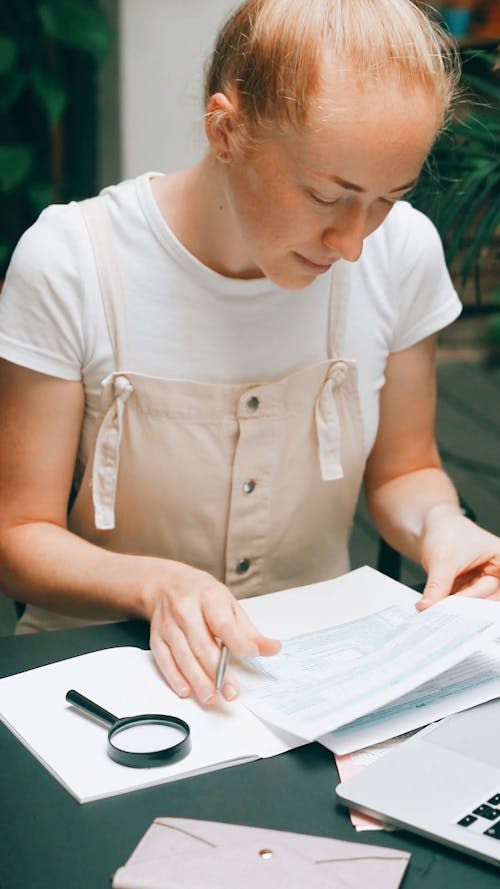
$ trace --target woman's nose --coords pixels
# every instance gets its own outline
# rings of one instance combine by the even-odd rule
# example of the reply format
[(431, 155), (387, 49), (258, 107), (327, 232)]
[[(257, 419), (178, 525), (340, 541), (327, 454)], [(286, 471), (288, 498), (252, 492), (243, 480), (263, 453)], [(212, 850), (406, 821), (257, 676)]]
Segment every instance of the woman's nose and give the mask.
[(337, 218), (334, 225), (329, 226), (323, 233), (322, 241), (324, 246), (330, 251), (339, 255), (344, 259), (351, 262), (357, 261), (361, 255), (365, 233), (365, 221), (364, 214), (359, 212), (345, 213), (343, 218)]

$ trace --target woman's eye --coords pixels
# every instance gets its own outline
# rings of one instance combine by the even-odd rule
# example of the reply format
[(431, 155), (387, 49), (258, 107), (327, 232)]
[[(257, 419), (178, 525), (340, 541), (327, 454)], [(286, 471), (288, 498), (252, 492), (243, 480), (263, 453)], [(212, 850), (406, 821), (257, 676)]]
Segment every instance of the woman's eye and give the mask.
[(392, 207), (399, 201), (406, 200), (410, 199), (415, 192), (415, 188), (412, 187), (411, 189), (398, 195), (398, 197), (394, 199), (380, 198), (379, 200), (384, 203)]
[(333, 199), (329, 199), (321, 197), (314, 193), (310, 191), (309, 196), (314, 202), (323, 206), (332, 206), (338, 202), (339, 198)]

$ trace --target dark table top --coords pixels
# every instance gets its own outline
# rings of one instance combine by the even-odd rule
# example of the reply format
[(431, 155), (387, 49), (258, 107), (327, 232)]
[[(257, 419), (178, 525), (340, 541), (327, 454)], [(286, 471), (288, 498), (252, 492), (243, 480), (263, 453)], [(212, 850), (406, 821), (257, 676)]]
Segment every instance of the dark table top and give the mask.
[[(333, 787), (339, 782), (332, 755), (317, 743), (268, 759), (82, 805), (77, 802), (0, 722), (0, 889), (109, 889), (113, 872), (125, 862), (155, 817), (166, 816), (197, 818), (288, 830), (402, 849), (413, 853), (403, 885), (407, 889), (499, 889), (500, 875), (498, 868), (408, 833), (373, 831), (357, 834), (351, 824), (346, 810), (337, 803)], [(147, 626), (138, 621), (113, 625), (0, 639), (0, 676), (4, 676), (106, 647), (125, 645), (148, 646)]]

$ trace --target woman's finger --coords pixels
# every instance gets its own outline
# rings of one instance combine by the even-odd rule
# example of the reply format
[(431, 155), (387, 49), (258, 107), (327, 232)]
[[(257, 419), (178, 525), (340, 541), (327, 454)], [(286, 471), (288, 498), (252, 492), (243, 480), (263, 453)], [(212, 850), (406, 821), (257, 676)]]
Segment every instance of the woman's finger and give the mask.
[[(196, 660), (200, 663), (205, 673), (215, 681), (219, 660), (219, 647), (216, 641), (212, 628), (207, 625), (202, 609), (202, 602), (197, 598), (185, 597), (171, 605), (171, 614), (166, 637), (171, 641), (171, 626), (177, 625), (182, 631)], [(216, 596), (209, 591), (210, 598), (214, 600), (214, 604), (218, 611), (227, 609), (226, 601), (216, 603)], [(224, 599), (228, 597), (228, 591), (223, 587)], [(216, 587), (214, 594), (218, 592)]]
[(496, 598), (500, 599), (500, 583), (499, 579), (493, 576), (489, 576), (483, 575), (483, 576), (474, 581), (471, 585), (461, 588), (459, 592), (454, 594), (458, 596), (464, 596), (476, 598)]
[(207, 624), (214, 635), (222, 640), (233, 654), (238, 657), (244, 658), (277, 653), (280, 648), (280, 641), (263, 636), (254, 625), (236, 600), (230, 598), (224, 605), (208, 600), (204, 606), (204, 614)]
[(189, 684), (186, 679), (178, 669), (167, 642), (159, 636), (159, 634), (152, 630), (150, 637), (150, 645), (153, 656), (158, 667), (170, 687), (179, 697), (184, 698), (189, 697), (191, 693), (191, 689)]
[(238, 684), (235, 678), (230, 669), (227, 669), (225, 676), (224, 682), (220, 691), (223, 697), (228, 701), (232, 701), (237, 697), (239, 693), (239, 689)]
[(445, 598), (450, 594), (454, 580), (454, 572), (447, 561), (441, 559), (433, 562), (428, 568), (428, 574), (426, 584), (421, 599), (416, 603), (417, 610), (421, 611), (428, 607), (433, 605)]
[[(171, 623), (164, 631), (165, 637), (179, 673), (185, 677), (195, 697), (202, 705), (206, 706), (216, 701), (215, 677), (218, 649), (215, 641), (206, 630), (204, 634), (197, 633), (192, 624), (189, 629), (189, 638), (178, 624)], [(212, 656), (207, 655), (206, 647), (210, 647), (214, 650)], [(204, 667), (204, 663), (209, 663), (208, 672)], [(192, 646), (192, 642), (195, 646), (195, 651)], [(205, 637), (202, 641), (201, 636)]]
[[(212, 632), (201, 613), (192, 609), (186, 609), (186, 614), (181, 607), (176, 615), (179, 626), (183, 629), (186, 640), (196, 661), (200, 664), (205, 675), (211, 678), (212, 682), (211, 691), (215, 694), (216, 690), (215, 686), (221, 654), (221, 650)], [(220, 690), (224, 698), (229, 701), (234, 699), (239, 693), (238, 684), (228, 671), (223, 685)], [(199, 690), (194, 689), (197, 699), (204, 703), (210, 703), (211, 695), (207, 698), (208, 692), (204, 678)], [(179, 665), (184, 669), (184, 664), (179, 661)], [(217, 611), (223, 606), (219, 605)]]
[(452, 586), (451, 594), (460, 593), (462, 590), (471, 586), (482, 576), (482, 568), (478, 567), (466, 571), (457, 576)]

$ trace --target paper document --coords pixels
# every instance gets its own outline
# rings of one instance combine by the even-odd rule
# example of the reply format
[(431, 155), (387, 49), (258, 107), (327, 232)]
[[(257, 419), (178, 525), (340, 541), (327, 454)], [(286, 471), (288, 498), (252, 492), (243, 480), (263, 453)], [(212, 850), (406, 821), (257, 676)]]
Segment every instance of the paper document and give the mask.
[(493, 699), (500, 696), (500, 642), (488, 643), (483, 649), (433, 679), (393, 702), (347, 725), (320, 737), (320, 742), (327, 748), (340, 754), (348, 753), (395, 737), (404, 732), (419, 728), (437, 720)]
[(272, 724), (311, 740), (347, 724), (400, 697), (462, 661), (500, 632), (500, 603), (461, 597), (449, 597), (441, 603), (423, 612), (408, 615), (408, 611), (393, 605), (377, 613), (344, 624), (307, 633), (285, 640), (280, 654), (271, 659), (257, 658), (236, 671), (244, 690), (242, 700), (254, 713)]

